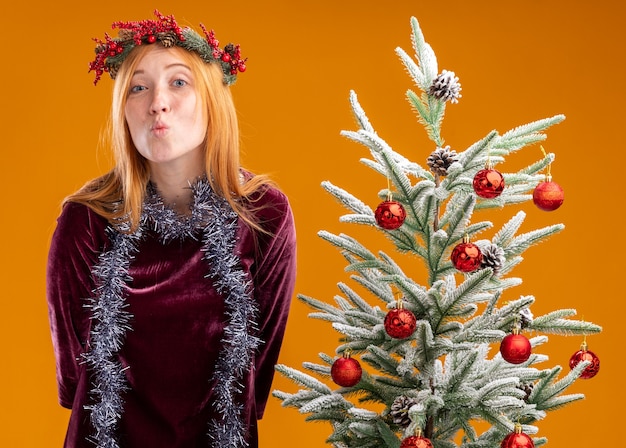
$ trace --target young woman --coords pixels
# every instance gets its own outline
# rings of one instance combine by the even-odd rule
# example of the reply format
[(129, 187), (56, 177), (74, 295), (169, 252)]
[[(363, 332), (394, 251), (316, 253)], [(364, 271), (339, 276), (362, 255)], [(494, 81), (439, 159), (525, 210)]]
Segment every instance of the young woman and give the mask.
[(157, 20), (115, 23), (120, 36), (100, 41), (92, 68), (96, 73), (96, 83), (106, 71), (115, 79), (110, 126), (111, 145), (117, 163), (111, 172), (90, 182), (66, 200), (50, 247), (47, 291), (61, 405), (72, 410), (65, 447), (257, 447), (256, 421), (262, 416), (284, 332), (295, 278), (295, 230), (287, 198), (265, 178), (240, 169), (237, 119), (229, 87), (245, 66), (238, 47), (230, 44), (221, 50), (212, 33), (179, 28), (173, 17), (156, 13)]

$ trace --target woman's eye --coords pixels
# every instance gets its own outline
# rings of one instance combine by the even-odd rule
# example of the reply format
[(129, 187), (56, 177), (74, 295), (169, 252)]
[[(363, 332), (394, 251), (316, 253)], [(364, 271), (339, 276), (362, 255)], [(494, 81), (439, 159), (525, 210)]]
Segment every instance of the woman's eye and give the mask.
[(136, 93), (145, 90), (145, 86), (139, 85), (134, 85), (136, 86), (132, 86), (130, 90), (131, 93)]
[(187, 83), (185, 80), (180, 79), (176, 79), (173, 83), (174, 86), (179, 87), (183, 87), (188, 84)]

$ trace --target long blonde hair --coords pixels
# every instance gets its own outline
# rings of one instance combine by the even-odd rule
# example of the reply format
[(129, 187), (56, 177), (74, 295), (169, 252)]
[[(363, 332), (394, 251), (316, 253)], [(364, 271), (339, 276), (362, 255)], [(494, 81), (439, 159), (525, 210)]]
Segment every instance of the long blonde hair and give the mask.
[[(131, 51), (117, 73), (113, 91), (110, 117), (107, 135), (115, 160), (115, 166), (110, 172), (89, 182), (77, 192), (66, 198), (64, 202), (76, 202), (84, 204), (114, 224), (124, 219), (133, 231), (138, 226), (147, 185), (150, 178), (150, 170), (146, 159), (140, 155), (133, 143), (125, 117), (125, 107), (131, 79), (137, 65), (152, 45), (161, 45), (156, 43), (138, 46)], [(196, 54), (176, 46), (170, 48), (189, 65), (195, 79), (197, 93), (208, 120), (205, 142), (205, 158), (207, 178), (216, 192), (227, 200), (235, 212), (247, 223), (258, 229), (249, 208), (244, 205), (251, 195), (270, 183), (266, 176), (254, 176), (244, 181), (242, 177), (239, 156), (239, 130), (237, 116), (230, 90), (223, 82), (223, 72), (218, 64), (207, 64)]]

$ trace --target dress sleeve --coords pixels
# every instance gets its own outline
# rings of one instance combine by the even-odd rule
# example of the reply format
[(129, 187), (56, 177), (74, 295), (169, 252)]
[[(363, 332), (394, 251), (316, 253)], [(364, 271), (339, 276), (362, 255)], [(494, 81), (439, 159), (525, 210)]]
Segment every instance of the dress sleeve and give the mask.
[(296, 277), (296, 236), (293, 216), (287, 198), (278, 190), (270, 190), (265, 194), (271, 197), (260, 213), (263, 217), (261, 223), (269, 234), (259, 236), (259, 250), (255, 280), (255, 293), (259, 306), (259, 323), (260, 337), (264, 343), (256, 357), (255, 376), (255, 395), (257, 419), (262, 418), (266, 403), (269, 395), (274, 374), (274, 368), (277, 361), (285, 330)]
[(105, 239), (104, 231), (106, 222), (83, 205), (72, 203), (68, 203), (57, 220), (57, 225), (51, 241), (48, 257), (46, 289), (52, 340), (55, 355), (59, 400), (62, 407), (71, 408), (81, 370), (81, 355), (85, 350), (89, 332), (89, 313), (86, 307), (88, 298), (91, 297), (94, 287), (91, 273), (91, 269), (103, 247)]

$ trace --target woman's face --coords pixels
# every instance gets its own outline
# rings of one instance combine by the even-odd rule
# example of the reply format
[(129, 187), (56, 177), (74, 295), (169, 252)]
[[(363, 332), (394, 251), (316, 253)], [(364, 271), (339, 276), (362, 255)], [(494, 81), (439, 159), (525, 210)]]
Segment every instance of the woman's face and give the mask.
[(131, 78), (125, 109), (125, 116), (133, 142), (139, 153), (148, 160), (151, 168), (171, 168), (178, 171), (193, 172), (198, 176), (204, 168), (203, 143), (206, 135), (207, 121), (199, 104), (200, 99), (196, 92), (195, 80), (190, 68), (176, 52), (158, 45), (152, 45), (139, 62)]

